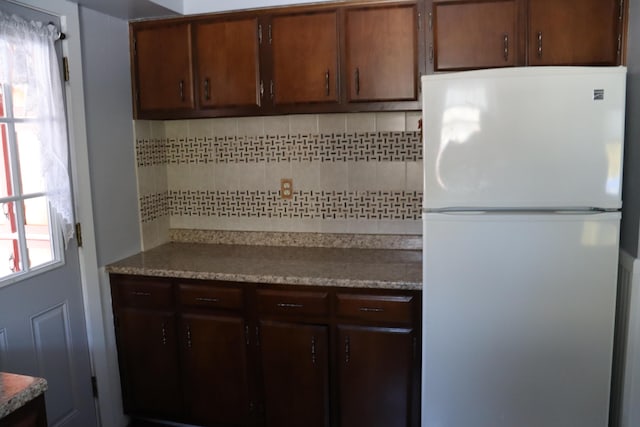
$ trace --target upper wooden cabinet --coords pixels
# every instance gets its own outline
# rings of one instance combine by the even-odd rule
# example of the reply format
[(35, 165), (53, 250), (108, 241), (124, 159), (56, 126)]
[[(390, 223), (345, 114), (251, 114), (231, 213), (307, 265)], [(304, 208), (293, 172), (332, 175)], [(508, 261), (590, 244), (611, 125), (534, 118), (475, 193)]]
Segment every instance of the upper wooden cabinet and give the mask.
[(622, 63), (625, 20), (624, 4), (622, 0), (427, 0), (430, 29), (428, 55), (428, 71), (445, 71), (509, 66), (540, 65), (616, 65)]
[(348, 9), (346, 13), (345, 38), (347, 71), (345, 76), (348, 102), (374, 101), (417, 100), (418, 91), (418, 15), (416, 3), (397, 6), (373, 7)]
[(147, 23), (131, 26), (132, 62), (134, 69), (134, 110), (138, 116), (143, 112), (163, 112), (193, 109), (195, 105), (194, 100), (192, 76), (191, 35), (191, 25), (187, 23), (167, 23), (151, 25)]
[(255, 107), (260, 106), (260, 81), (258, 21), (256, 17), (238, 20), (225, 20), (197, 22), (194, 26), (194, 48), (195, 54), (198, 101), (201, 108)]
[(419, 13), (422, 9), (423, 0), (370, 0), (364, 1), (309, 5), (131, 23), (131, 28), (135, 118), (141, 119), (168, 119), (267, 114), (370, 111), (418, 109), (418, 78), (424, 67), (424, 40)]
[(528, 61), (529, 65), (615, 65), (620, 63), (621, 55), (624, 6), (621, 0), (529, 0), (528, 7), (529, 30), (528, 39), (529, 44)]
[(274, 105), (306, 103), (338, 102), (337, 78), (338, 62), (338, 24), (336, 11), (324, 12), (277, 16), (273, 17), (268, 36), (272, 47), (273, 75), (270, 92)]
[(434, 2), (430, 21), (433, 33), (433, 43), (430, 48), (429, 58), (435, 71), (455, 70), (514, 66), (520, 63), (520, 42), (524, 33), (519, 24), (519, 0), (495, 0), (494, 1), (450, 2)]

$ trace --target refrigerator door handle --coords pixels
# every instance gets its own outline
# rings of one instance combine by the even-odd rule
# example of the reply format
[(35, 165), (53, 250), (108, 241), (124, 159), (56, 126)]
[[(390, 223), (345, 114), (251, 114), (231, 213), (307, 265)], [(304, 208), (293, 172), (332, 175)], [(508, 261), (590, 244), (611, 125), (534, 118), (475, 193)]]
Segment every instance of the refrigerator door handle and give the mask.
[(519, 208), (489, 208), (454, 207), (450, 208), (423, 209), (423, 213), (431, 213), (453, 215), (481, 215), (485, 214), (489, 215), (494, 214), (558, 214), (581, 215), (591, 215), (609, 212), (619, 212), (619, 209), (608, 209), (595, 207), (575, 208), (564, 208), (560, 207), (556, 208), (541, 209)]

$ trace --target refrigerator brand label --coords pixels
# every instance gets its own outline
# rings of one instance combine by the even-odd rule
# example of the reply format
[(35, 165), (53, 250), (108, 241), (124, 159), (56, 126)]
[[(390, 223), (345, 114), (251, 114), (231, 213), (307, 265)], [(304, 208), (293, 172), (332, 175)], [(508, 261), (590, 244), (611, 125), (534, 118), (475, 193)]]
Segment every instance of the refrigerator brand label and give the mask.
[(597, 101), (598, 100), (604, 100), (604, 89), (594, 89), (593, 99)]

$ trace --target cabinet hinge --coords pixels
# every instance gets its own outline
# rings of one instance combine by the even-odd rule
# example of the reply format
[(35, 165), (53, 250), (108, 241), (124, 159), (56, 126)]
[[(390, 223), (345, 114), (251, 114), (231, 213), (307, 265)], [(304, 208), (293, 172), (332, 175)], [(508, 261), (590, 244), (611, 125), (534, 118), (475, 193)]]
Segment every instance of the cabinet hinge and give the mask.
[(260, 45), (262, 45), (262, 41), (263, 37), (262, 32), (262, 24), (258, 25), (258, 41)]
[(97, 378), (96, 376), (92, 376), (91, 379), (91, 383), (93, 396), (94, 398), (98, 398), (98, 391)]
[(77, 243), (78, 247), (82, 247), (83, 243), (81, 225), (81, 223), (76, 223), (75, 226), (75, 231)]
[(622, 21), (624, 16), (624, 0), (619, 0), (619, 21)]
[(69, 62), (67, 57), (63, 57), (63, 71), (64, 81), (67, 82), (70, 80), (69, 66)]

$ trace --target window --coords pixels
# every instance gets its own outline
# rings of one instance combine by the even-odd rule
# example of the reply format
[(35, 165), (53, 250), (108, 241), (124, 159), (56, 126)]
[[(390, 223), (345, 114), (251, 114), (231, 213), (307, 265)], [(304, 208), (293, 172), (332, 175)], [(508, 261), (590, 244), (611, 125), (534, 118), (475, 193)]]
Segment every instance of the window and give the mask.
[(49, 209), (43, 183), (40, 178), (39, 170), (41, 166), (33, 124), (29, 123), (24, 106), (25, 98), (20, 87), (13, 87), (5, 84), (0, 87), (0, 137), (1, 141), (0, 166), (0, 280), (15, 273), (26, 272), (55, 261), (57, 257), (50, 225), (51, 221)]
[(53, 43), (55, 38), (54, 29), (41, 23), (25, 21), (15, 16), (9, 16), (0, 12), (0, 286), (10, 280), (62, 262), (63, 252), (63, 242), (67, 243), (73, 233), (73, 219), (68, 169), (66, 122), (60, 76)]

